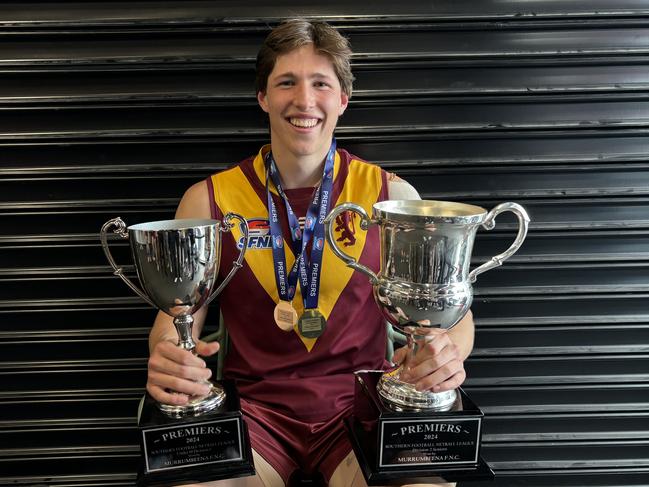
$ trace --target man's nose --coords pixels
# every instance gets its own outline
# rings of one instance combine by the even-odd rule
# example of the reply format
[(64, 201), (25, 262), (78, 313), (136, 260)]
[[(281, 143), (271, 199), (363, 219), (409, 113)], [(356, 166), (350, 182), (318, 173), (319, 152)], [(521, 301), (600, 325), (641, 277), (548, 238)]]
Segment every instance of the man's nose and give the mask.
[(314, 95), (312, 87), (305, 83), (301, 83), (296, 86), (295, 97), (294, 102), (297, 108), (304, 110), (308, 109), (312, 107), (314, 102)]

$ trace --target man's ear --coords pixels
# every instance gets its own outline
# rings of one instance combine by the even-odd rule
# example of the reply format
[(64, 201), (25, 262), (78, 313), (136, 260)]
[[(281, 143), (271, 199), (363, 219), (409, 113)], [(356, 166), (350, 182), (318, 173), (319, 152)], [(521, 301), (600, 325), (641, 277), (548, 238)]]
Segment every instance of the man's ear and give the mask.
[(348, 105), (349, 101), (349, 96), (343, 92), (341, 92), (341, 106), (339, 112), (339, 116), (342, 116), (346, 109)]
[(257, 94), (257, 99), (260, 106), (264, 112), (268, 113), (268, 106), (265, 93), (261, 91), (260, 90)]

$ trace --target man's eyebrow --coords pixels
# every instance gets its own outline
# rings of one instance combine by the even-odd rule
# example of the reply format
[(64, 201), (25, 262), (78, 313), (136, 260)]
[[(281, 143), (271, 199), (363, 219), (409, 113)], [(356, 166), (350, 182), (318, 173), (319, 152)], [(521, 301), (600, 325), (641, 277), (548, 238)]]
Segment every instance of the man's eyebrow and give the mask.
[[(309, 79), (329, 79), (334, 78), (330, 75), (325, 73), (316, 72), (309, 75)], [(277, 74), (272, 77), (274, 79), (286, 77), (287, 78), (295, 78), (298, 76), (294, 73), (289, 71), (288, 72), (280, 73)]]

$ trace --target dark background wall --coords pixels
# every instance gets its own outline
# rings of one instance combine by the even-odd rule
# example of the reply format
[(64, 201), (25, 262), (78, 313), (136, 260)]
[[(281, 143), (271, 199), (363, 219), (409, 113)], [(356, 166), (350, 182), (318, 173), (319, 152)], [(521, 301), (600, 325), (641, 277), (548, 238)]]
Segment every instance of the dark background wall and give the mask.
[[(254, 57), (259, 43), (278, 19), (297, 14), (327, 19), (352, 39), (357, 84), (352, 102), (337, 131), (340, 145), (410, 180), (425, 198), (463, 201), (490, 208), (507, 199), (524, 204), (533, 220), (527, 242), (505, 266), (480, 276), (476, 289), (477, 343), (468, 364), (467, 390), (486, 412), (484, 455), (498, 474), (493, 486), (648, 486), (649, 478), (649, 139), (649, 2), (637, 0), (545, 1), (395, 1), (351, 2), (332, 0), (314, 8), (296, 1), (62, 2), (2, 3), (0, 11), (0, 485), (133, 486), (138, 452), (134, 414), (145, 383), (148, 333), (154, 313), (111, 273), (99, 245), (98, 230), (107, 219), (121, 215), (129, 224), (171, 217), (183, 190), (192, 183), (256, 151), (268, 138), (252, 89)], [(514, 221), (503, 215), (494, 231), (479, 236), (474, 255), (475, 265), (506, 247), (514, 236)], [(129, 263), (125, 245), (115, 245), (117, 261)]]

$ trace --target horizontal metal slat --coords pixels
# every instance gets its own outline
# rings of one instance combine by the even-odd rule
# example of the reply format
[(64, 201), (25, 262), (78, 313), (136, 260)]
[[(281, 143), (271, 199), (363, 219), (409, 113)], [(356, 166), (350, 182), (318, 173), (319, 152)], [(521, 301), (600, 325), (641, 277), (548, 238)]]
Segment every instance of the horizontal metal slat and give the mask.
[(568, 324), (562, 326), (504, 327), (500, 328), (477, 326), (475, 342), (471, 357), (487, 357), (513, 355), (523, 356), (542, 355), (547, 356), (589, 354), (633, 354), (649, 352), (649, 324), (629, 324), (615, 325), (594, 325), (572, 326)]
[(366, 136), (362, 141), (343, 135), (337, 137), (342, 147), (370, 161), (378, 162), (408, 179), (409, 174), (420, 169), (435, 170), (440, 167), (463, 168), (468, 166), (509, 167), (514, 171), (521, 166), (580, 164), (622, 163), (626, 161), (648, 161), (649, 142), (644, 131), (595, 131), (572, 131), (558, 132), (527, 132), (509, 133), (505, 132), (452, 134), (436, 135), (432, 134), (412, 136), (405, 134), (383, 140), (384, 135), (374, 137)]
[(168, 140), (137, 142), (116, 141), (108, 143), (101, 143), (96, 141), (72, 144), (18, 144), (10, 143), (0, 144), (0, 174), (8, 175), (84, 174), (102, 175), (106, 173), (115, 175), (122, 174), (191, 173), (205, 175), (221, 170), (257, 152), (261, 146), (269, 140), (266, 134), (262, 139), (236, 141), (225, 139), (218, 141), (203, 139), (179, 140), (172, 143)]
[(530, 265), (505, 264), (479, 276), (474, 286), (474, 294), (479, 297), (492, 295), (553, 294), (565, 294), (643, 292), (649, 292), (649, 284), (646, 279), (649, 271), (646, 264), (638, 263), (596, 263), (574, 264), (569, 263)]
[(567, 441), (643, 439), (649, 438), (649, 413), (639, 414), (611, 414), (557, 414), (541, 416), (529, 415), (516, 415), (488, 416), (483, 423), (483, 441), (490, 443), (502, 443), (510, 441)]
[(156, 203), (149, 200), (144, 204), (137, 204), (130, 208), (122, 202), (105, 202), (100, 209), (88, 202), (78, 202), (76, 211), (72, 208), (68, 208), (64, 205), (56, 211), (21, 211), (0, 212), (0, 222), (5, 225), (4, 232), (0, 228), (0, 237), (8, 237), (12, 241), (18, 234), (20, 239), (34, 239), (39, 240), (43, 238), (75, 234), (96, 235), (99, 239), (99, 231), (104, 223), (113, 218), (120, 216), (126, 223), (131, 224), (160, 220), (173, 219), (178, 200), (172, 202)]
[[(585, 128), (644, 127), (647, 122), (647, 102), (640, 99), (625, 101), (606, 99), (596, 99), (595, 95), (590, 95), (588, 100), (556, 100), (540, 102), (530, 98), (519, 98), (508, 103), (498, 102), (472, 103), (465, 99), (458, 103), (450, 103), (444, 100), (429, 100), (422, 98), (412, 101), (416, 106), (404, 106), (410, 102), (403, 100), (399, 110), (382, 106), (377, 103), (358, 103), (345, 113), (341, 120), (338, 131), (345, 132), (404, 132), (474, 130), (492, 130), (515, 129), (524, 130)], [(381, 125), (376, 125), (376, 120), (381, 120)]]
[[(97, 236), (91, 235), (92, 242), (82, 242), (71, 237), (68, 243), (22, 243), (18, 245), (0, 245), (0, 275), (48, 275), (66, 273), (83, 273), (98, 272), (97, 266), (103, 267), (107, 262), (101, 246), (96, 242)], [(111, 252), (120, 266), (126, 266), (131, 262), (130, 251), (127, 242), (110, 242)], [(32, 265), (40, 267), (26, 267)]]
[(637, 294), (587, 295), (568, 295), (564, 296), (548, 295), (541, 296), (501, 297), (494, 296), (474, 299), (472, 309), (477, 326), (494, 326), (498, 327), (523, 325), (586, 324), (649, 323), (649, 297), (645, 292)]
[(17, 427), (5, 429), (0, 433), (0, 440), (3, 446), (0, 450), (0, 458), (13, 458), (17, 460), (27, 457), (33, 458), (56, 455), (62, 453), (69, 454), (73, 452), (85, 453), (116, 450), (127, 451), (139, 451), (139, 436), (134, 417), (130, 423), (112, 424), (108, 427), (97, 426), (90, 423), (76, 427), (69, 427), (51, 428), (43, 427), (34, 429)]
[[(71, 206), (79, 202), (83, 206), (85, 201), (93, 201), (145, 200), (162, 202), (167, 201), (179, 201), (186, 189), (204, 178), (199, 178), (194, 174), (177, 173), (176, 175), (131, 175), (125, 174), (108, 178), (89, 175), (85, 177), (21, 178), (3, 178), (0, 182), (0, 191), (7, 196), (0, 208), (34, 208), (40, 206), (42, 201), (48, 207), (58, 202), (62, 206)], [(25, 195), (29, 195), (34, 199), (30, 202), (24, 202)], [(70, 199), (71, 195), (75, 200)]]
[(502, 57), (510, 58), (542, 56), (547, 57), (579, 56), (613, 54), (617, 55), (646, 53), (648, 46), (643, 36), (643, 29), (627, 28), (602, 30), (598, 29), (565, 29), (553, 31), (549, 29), (534, 31), (527, 30), (509, 31), (491, 31), (487, 37), (484, 32), (467, 30), (445, 31), (428, 31), (422, 28), (421, 31), (404, 29), (398, 34), (380, 39), (373, 33), (353, 33), (350, 38), (357, 59), (391, 59), (408, 58), (413, 59)]
[(136, 390), (129, 391), (125, 389), (111, 394), (93, 395), (89, 392), (78, 394), (72, 390), (65, 394), (38, 395), (37, 393), (20, 397), (5, 395), (0, 399), (0, 426), (3, 432), (10, 428), (45, 428), (71, 426), (78, 426), (90, 424), (122, 424), (130, 422), (134, 425), (136, 420), (138, 405), (143, 393), (141, 387)]
[[(71, 454), (67, 454), (63, 451), (58, 454), (36, 459), (28, 457), (19, 459), (14, 458), (0, 459), (0, 483), (7, 485), (22, 483), (28, 485), (73, 485), (77, 482), (81, 485), (88, 485), (88, 482), (102, 482), (98, 485), (111, 480), (130, 481), (125, 485), (133, 485), (135, 481), (139, 458), (139, 451), (127, 447), (122, 450), (116, 450), (108, 452), (75, 452)], [(101, 473), (97, 473), (98, 465), (101, 469)]]
[[(529, 472), (524, 470), (498, 471), (497, 481), (499, 486), (508, 487), (615, 487), (632, 487), (639, 486), (646, 487), (646, 480), (649, 469), (640, 468), (636, 469), (589, 469), (573, 470), (565, 469), (559, 472), (547, 470)], [(471, 484), (476, 487), (493, 487), (493, 482), (476, 481)]]
[(582, 442), (550, 443), (546, 445), (535, 443), (487, 444), (482, 450), (485, 459), (494, 469), (558, 469), (615, 468), (619, 469), (628, 468), (649, 467), (649, 441), (627, 441), (594, 443)]
[[(163, 25), (181, 26), (186, 25), (230, 25), (237, 26), (261, 23), (261, 19), (274, 20), (296, 15), (296, 10), (283, 5), (268, 5), (265, 1), (248, 1), (245, 7), (237, 2), (227, 2), (185, 1), (180, 4), (167, 4), (151, 2), (130, 2), (127, 9), (104, 2), (80, 5), (75, 2), (58, 2), (54, 8), (40, 2), (25, 2), (19, 6), (7, 3), (0, 11), (0, 24), (6, 27), (23, 28), (59, 26), (115, 26), (132, 25), (137, 27)], [(377, 0), (370, 5), (362, 4), (352, 4), (343, 0), (333, 0), (325, 4), (301, 5), (298, 10), (299, 15), (309, 17), (330, 17), (332, 22), (342, 24), (366, 19), (376, 22), (393, 22), (397, 20), (426, 20), (523, 19), (539, 20), (544, 18), (599, 17), (618, 17), (643, 16), (649, 13), (644, 2), (636, 0), (620, 0), (613, 7), (609, 1), (593, 0), (586, 5), (581, 2), (562, 2), (558, 4), (547, 0), (532, 0), (524, 4), (486, 0), (471, 6), (445, 0), (425, 5), (415, 1), (405, 1), (398, 4), (384, 0)], [(256, 13), (255, 17), (248, 16), (251, 9)]]
[(146, 381), (146, 360), (142, 360), (138, 365), (124, 365), (112, 364), (108, 365), (100, 364), (96, 366), (89, 364), (82, 368), (68, 369), (60, 365), (57, 370), (43, 370), (36, 368), (29, 370), (9, 370), (0, 372), (0, 378), (3, 383), (4, 393), (11, 396), (22, 395), (27, 391), (38, 391), (42, 393), (47, 392), (55, 394), (61, 391), (78, 391), (85, 390), (90, 391), (94, 394), (102, 391), (121, 390), (128, 388), (139, 389), (143, 394)]
[(466, 382), (462, 387), (487, 416), (493, 416), (516, 414), (596, 413), (601, 414), (626, 412), (645, 413), (649, 407), (649, 386), (645, 383), (626, 383), (614, 384), (606, 383), (566, 384), (560, 383), (528, 385), (472, 385)]
[(551, 357), (476, 357), (469, 360), (466, 364), (467, 377), (466, 385), (512, 385), (605, 383), (610, 382), (619, 383), (649, 381), (649, 356), (641, 354), (633, 355)]
[(448, 173), (439, 174), (430, 169), (406, 178), (421, 188), (426, 188), (437, 193), (441, 199), (455, 200), (467, 198), (469, 194), (476, 198), (521, 198), (574, 197), (641, 196), (649, 194), (649, 177), (647, 169), (642, 167), (594, 168), (587, 170), (578, 166), (562, 167), (558, 166), (549, 170), (542, 168), (532, 171), (521, 172), (503, 169), (495, 169), (463, 174), (460, 169), (455, 173)]
[[(620, 230), (611, 232), (601, 231), (592, 232), (584, 231), (530, 232), (527, 236), (521, 249), (508, 260), (509, 263), (522, 262), (605, 262), (625, 261), (640, 262), (646, 261), (649, 256), (649, 236), (642, 230)], [(479, 231), (474, 244), (472, 261), (476, 263), (485, 261), (509, 247), (515, 238), (513, 232), (507, 234), (483, 231)]]
[[(397, 59), (433, 60), (497, 58), (512, 59), (518, 58), (620, 55), (643, 55), (649, 52), (643, 29), (634, 26), (615, 28), (532, 29), (533, 24), (517, 25), (515, 29), (509, 30), (487, 23), (480, 29), (449, 30), (433, 29), (417, 23), (414, 27), (401, 23), (398, 29), (375, 33), (370, 30), (348, 32), (354, 51), (353, 59), (358, 61)], [(19, 40), (11, 39), (3, 42), (4, 57), (0, 62), (0, 67), (37, 66), (59, 66), (124, 65), (166, 63), (228, 63), (232, 65), (249, 65), (254, 61), (258, 47), (268, 31), (264, 29), (251, 29), (247, 32), (218, 30), (204, 34), (184, 33), (179, 29), (145, 35), (132, 32), (127, 40), (119, 31), (112, 36), (69, 31), (57, 38), (54, 32), (42, 37), (25, 35)]]
[(104, 338), (58, 338), (54, 335), (46, 339), (34, 340), (36, 339), (19, 340), (4, 342), (0, 345), (0, 353), (2, 353), (2, 362), (0, 362), (0, 371), (7, 367), (14, 368), (22, 364), (25, 369), (38, 369), (50, 366), (57, 363), (66, 364), (85, 362), (93, 362), (97, 364), (108, 361), (124, 362), (136, 360), (145, 362), (148, 357), (148, 332), (138, 337), (122, 338), (117, 336)]
[(490, 67), (486, 62), (484, 67), (410, 67), (400, 66), (392, 69), (364, 68), (355, 69), (354, 98), (386, 97), (401, 96), (418, 96), (441, 95), (468, 96), (518, 94), (532, 95), (547, 94), (557, 94), (568, 95), (572, 93), (590, 92), (594, 93), (605, 92), (646, 91), (649, 87), (649, 75), (646, 66), (639, 65), (551, 66), (508, 66)]
[[(101, 306), (86, 306), (80, 305), (76, 307), (45, 308), (31, 307), (22, 308), (16, 303), (12, 306), (6, 306), (0, 309), (0, 330), (4, 339), (8, 339), (5, 335), (13, 335), (18, 329), (22, 334), (31, 333), (36, 335), (47, 336), (51, 334), (75, 334), (95, 332), (99, 330), (115, 330), (115, 333), (128, 333), (134, 330), (142, 330), (151, 326), (155, 317), (155, 311), (146, 303), (134, 299), (127, 305), (108, 300)], [(47, 327), (42, 327), (46, 319)]]

